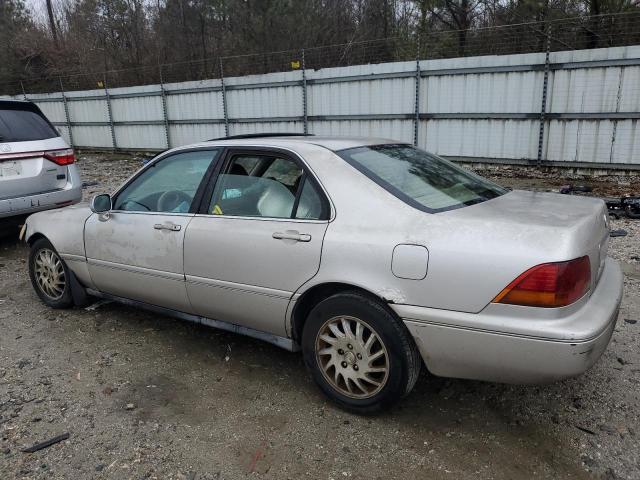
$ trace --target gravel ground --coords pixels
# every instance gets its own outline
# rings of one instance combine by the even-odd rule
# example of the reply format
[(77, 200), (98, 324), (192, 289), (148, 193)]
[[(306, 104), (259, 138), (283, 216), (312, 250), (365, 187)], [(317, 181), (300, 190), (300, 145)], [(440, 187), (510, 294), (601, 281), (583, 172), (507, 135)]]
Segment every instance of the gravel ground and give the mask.
[[(112, 303), (93, 304), (90, 308), (55, 311), (44, 306), (31, 289), (26, 269), (27, 249), (10, 235), (0, 242), (0, 407), (0, 478), (136, 478), (191, 479), (282, 478), (359, 479), (418, 478), (441, 479), (640, 478), (640, 262), (631, 258), (640, 254), (640, 221), (616, 220), (612, 226), (628, 230), (628, 236), (611, 239), (610, 254), (622, 262), (625, 273), (625, 297), (610, 348), (594, 368), (579, 378), (544, 386), (525, 387), (438, 378), (423, 373), (413, 393), (393, 411), (373, 418), (353, 416), (328, 405), (307, 376), (300, 356), (252, 339), (178, 321)], [(140, 158), (85, 155), (78, 160), (85, 180), (100, 182), (85, 189), (85, 195), (111, 190), (140, 166)], [(484, 172), (506, 186), (553, 189), (569, 181), (557, 174), (519, 176), (507, 168)], [(628, 193), (627, 179), (598, 178), (597, 194)], [(68, 431), (69, 439), (35, 453), (23, 453), (21, 449)]]

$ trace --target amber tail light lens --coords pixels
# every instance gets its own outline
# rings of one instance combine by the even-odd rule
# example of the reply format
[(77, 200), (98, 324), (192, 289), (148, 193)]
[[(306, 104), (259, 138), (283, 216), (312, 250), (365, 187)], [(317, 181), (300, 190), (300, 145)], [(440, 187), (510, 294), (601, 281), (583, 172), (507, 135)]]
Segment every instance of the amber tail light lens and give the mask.
[(493, 303), (509, 304), (527, 306), (552, 308), (570, 305), (580, 298), (589, 290), (591, 281), (591, 271), (589, 257), (584, 256), (570, 261), (542, 264), (531, 268), (518, 277), (493, 299)]
[(73, 149), (63, 149), (61, 150), (55, 150), (44, 152), (43, 157), (61, 166), (73, 164), (75, 161), (75, 157)]

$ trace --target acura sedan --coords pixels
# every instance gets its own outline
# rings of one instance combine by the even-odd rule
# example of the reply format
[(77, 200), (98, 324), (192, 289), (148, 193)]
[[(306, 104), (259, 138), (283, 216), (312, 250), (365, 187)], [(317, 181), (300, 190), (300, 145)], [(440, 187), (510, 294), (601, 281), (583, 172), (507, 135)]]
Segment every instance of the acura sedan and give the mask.
[(292, 351), (301, 350), (309, 372), (321, 390), (341, 407), (359, 414), (388, 408), (412, 390), (423, 364), (434, 375), (510, 383), (549, 382), (581, 374), (593, 365), (607, 347), (615, 325), (622, 294), (622, 274), (617, 262), (607, 257), (609, 229), (605, 202), (591, 198), (505, 189), (432, 154), (402, 143), (385, 139), (263, 135), (211, 141), (163, 152), (111, 194), (97, 195), (90, 204), (34, 214), (26, 222), (26, 239), (30, 246), (29, 272), (36, 294), (51, 307), (64, 308), (85, 302), (87, 295), (116, 300), (175, 317), (255, 337)]

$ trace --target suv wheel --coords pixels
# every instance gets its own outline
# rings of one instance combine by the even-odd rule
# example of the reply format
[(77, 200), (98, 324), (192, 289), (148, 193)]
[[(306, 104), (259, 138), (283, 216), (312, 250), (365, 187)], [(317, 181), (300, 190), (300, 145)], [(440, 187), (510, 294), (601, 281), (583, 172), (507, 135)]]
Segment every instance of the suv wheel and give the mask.
[(54, 308), (67, 308), (72, 306), (73, 302), (69, 280), (69, 273), (67, 267), (58, 254), (52, 245), (47, 239), (41, 238), (34, 243), (31, 248), (29, 258), (29, 271), (30, 277), (33, 287), (40, 298), (44, 303)]
[(354, 413), (369, 414), (390, 407), (411, 391), (418, 377), (421, 364), (421, 359), (414, 342), (403, 323), (392, 314), (383, 304), (356, 292), (348, 292), (334, 295), (319, 303), (310, 313), (303, 330), (302, 345), (304, 360), (316, 383), (327, 396), (341, 407)]

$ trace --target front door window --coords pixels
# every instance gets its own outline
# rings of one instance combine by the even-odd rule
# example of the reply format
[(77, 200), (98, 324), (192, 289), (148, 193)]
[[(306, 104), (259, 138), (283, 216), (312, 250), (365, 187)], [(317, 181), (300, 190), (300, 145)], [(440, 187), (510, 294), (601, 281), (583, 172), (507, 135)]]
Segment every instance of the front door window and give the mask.
[(218, 154), (217, 150), (203, 150), (178, 153), (163, 159), (149, 167), (129, 184), (116, 198), (114, 204), (114, 210), (146, 212), (185, 213), (189, 212), (197, 190), (207, 170)]

